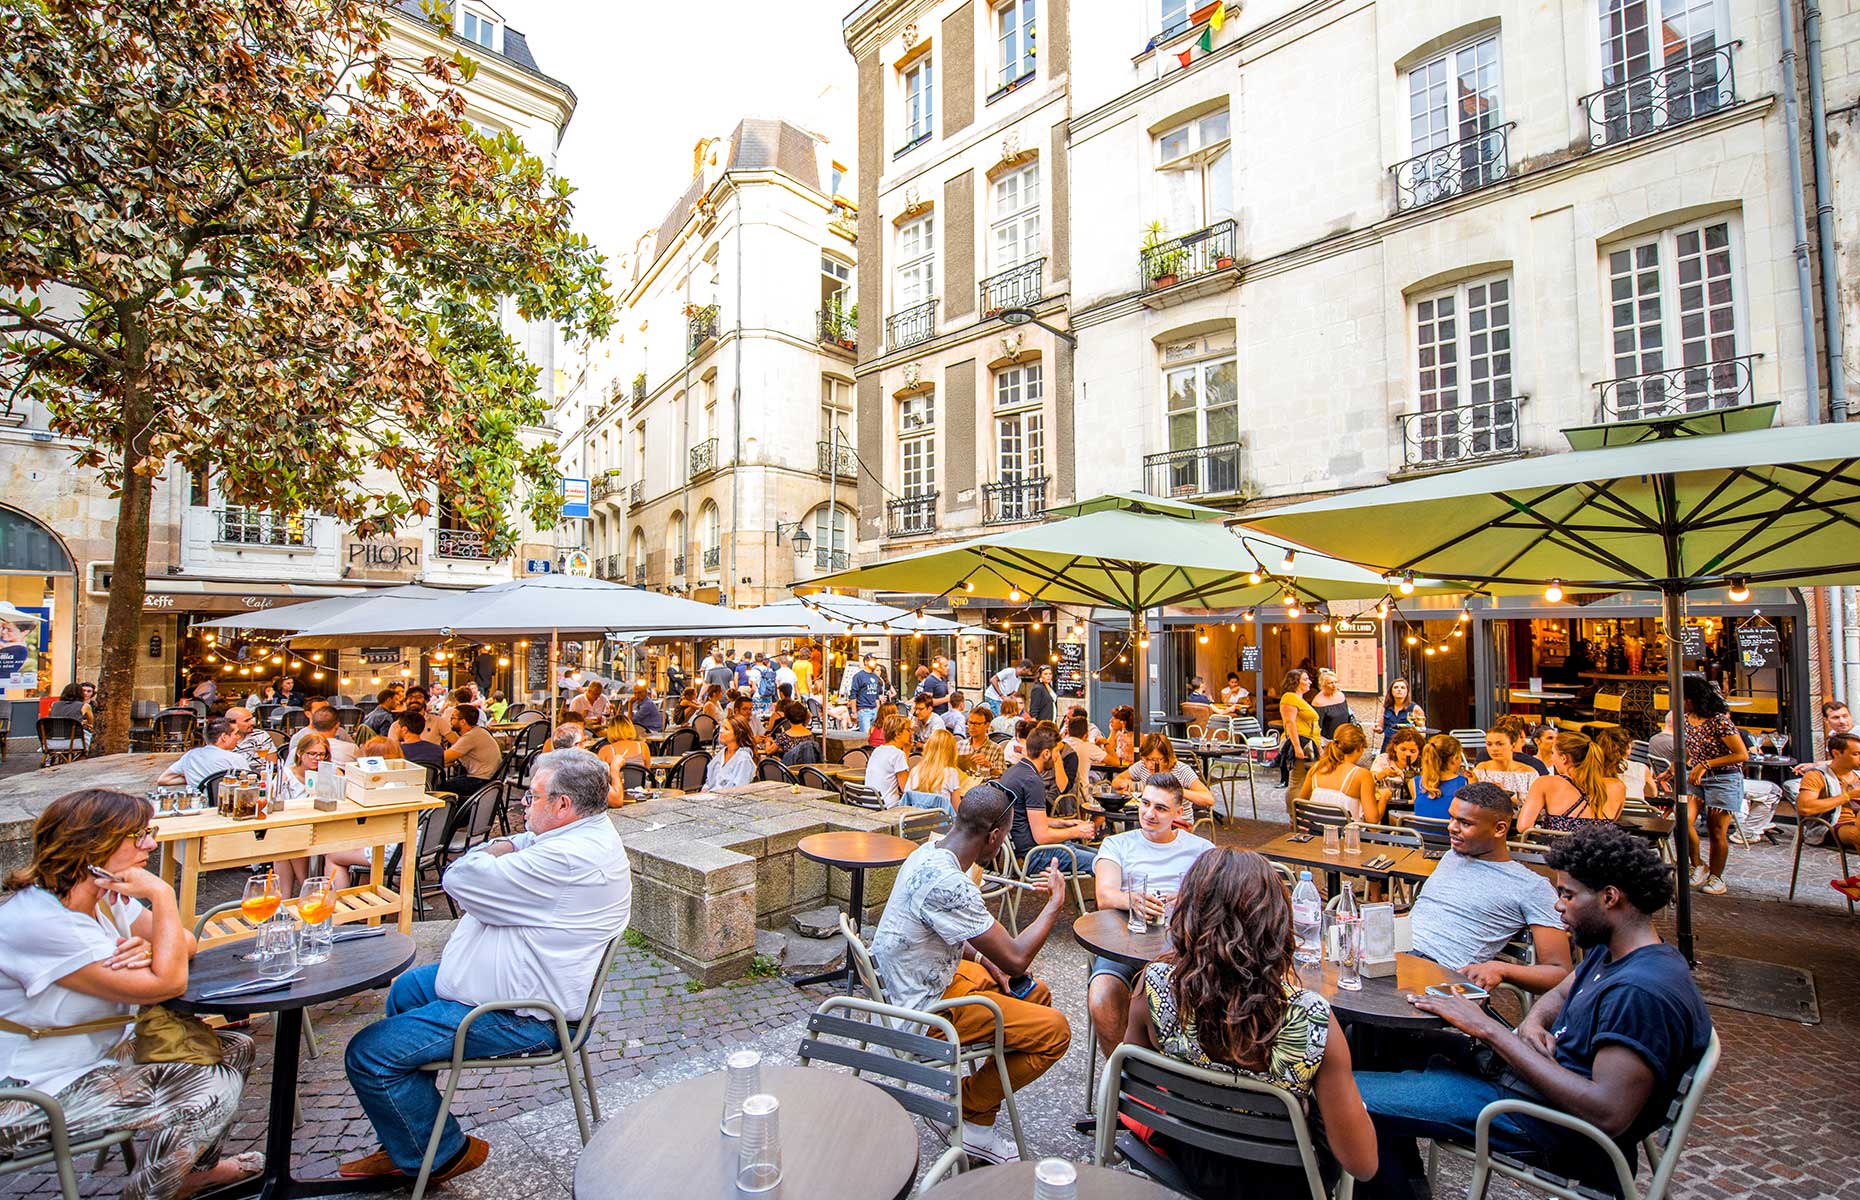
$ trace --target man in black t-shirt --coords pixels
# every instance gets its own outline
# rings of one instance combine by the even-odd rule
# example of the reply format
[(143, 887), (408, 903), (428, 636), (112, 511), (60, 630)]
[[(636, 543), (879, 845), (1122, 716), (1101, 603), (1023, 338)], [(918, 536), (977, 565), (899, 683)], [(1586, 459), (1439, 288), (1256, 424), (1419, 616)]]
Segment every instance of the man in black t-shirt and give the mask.
[[(1412, 1200), (1411, 1180), (1421, 1176), (1414, 1138), (1441, 1138), (1472, 1143), (1481, 1109), (1494, 1100), (1516, 1098), (1547, 1106), (1596, 1125), (1613, 1137), (1629, 1163), (1634, 1164), (1639, 1141), (1661, 1124), (1682, 1076), (1698, 1062), (1712, 1034), (1711, 1020), (1683, 956), (1656, 936), (1650, 919), (1673, 895), (1673, 873), (1648, 843), (1612, 825), (1599, 825), (1559, 840), (1546, 857), (1556, 874), (1559, 913), (1584, 956), (1573, 972), (1539, 1001), (1514, 1032), (1471, 999), (1409, 995), (1409, 1003), (1488, 1045), (1506, 1066), (1498, 1081), (1452, 1069), (1400, 1072), (1357, 1072), (1357, 1084), (1379, 1134), (1379, 1174), (1358, 1195)], [(1618, 1195), (1616, 1175), (1601, 1147), (1569, 1130), (1517, 1114), (1504, 1114), (1490, 1124), (1492, 1148)]]
[(1056, 732), (1048, 725), (1033, 729), (1026, 738), (1024, 756), (1004, 772), (997, 782), (1014, 797), (1011, 839), (1015, 856), (1021, 857), (1038, 848), (1039, 852), (1025, 860), (1028, 873), (1044, 870), (1048, 864), (1057, 864), (1063, 870), (1090, 873), (1095, 862), (1095, 852), (1082, 845), (1067, 846), (1063, 844), (1089, 840), (1094, 834), (1093, 824), (1048, 817), (1048, 791), (1042, 773), (1050, 769), (1058, 753)]

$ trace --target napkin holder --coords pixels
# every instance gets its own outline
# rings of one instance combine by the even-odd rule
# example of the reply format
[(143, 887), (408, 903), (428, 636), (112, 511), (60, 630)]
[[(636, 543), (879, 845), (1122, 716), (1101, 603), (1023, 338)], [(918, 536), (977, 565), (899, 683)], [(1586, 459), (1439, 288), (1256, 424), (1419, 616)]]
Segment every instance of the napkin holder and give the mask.
[(1362, 935), (1361, 975), (1368, 977), (1387, 977), (1396, 974), (1396, 938), (1394, 905), (1387, 903), (1371, 903), (1362, 905), (1360, 912)]

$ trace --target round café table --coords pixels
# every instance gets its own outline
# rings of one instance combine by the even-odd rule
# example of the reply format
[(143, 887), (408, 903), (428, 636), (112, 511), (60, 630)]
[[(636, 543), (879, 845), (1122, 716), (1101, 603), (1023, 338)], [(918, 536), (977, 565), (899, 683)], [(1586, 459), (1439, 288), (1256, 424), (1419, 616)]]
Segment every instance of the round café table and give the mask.
[[(851, 918), (855, 929), (859, 928), (864, 910), (864, 873), (867, 869), (894, 866), (902, 863), (918, 848), (916, 843), (901, 837), (877, 832), (837, 831), (811, 835), (801, 839), (795, 848), (805, 857), (831, 867), (838, 867), (849, 872), (851, 878), (850, 895)], [(831, 981), (841, 972), (825, 972), (792, 980), (797, 986)], [(846, 991), (851, 993), (855, 976), (855, 965), (849, 949), (843, 973)]]
[[(775, 1096), (783, 1173), (775, 1194), (793, 1200), (899, 1200), (909, 1194), (917, 1169), (919, 1143), (915, 1123), (898, 1102), (872, 1084), (840, 1072), (817, 1068), (771, 1067), (765, 1062), (761, 1069), (761, 1091)], [(727, 1072), (717, 1071), (673, 1084), (632, 1105), (598, 1129), (580, 1155), (572, 1186), (575, 1200), (737, 1200), (738, 1139), (719, 1132)]]
[(1357, 1024), (1414, 1031), (1443, 1028), (1445, 1022), (1412, 1006), (1405, 997), (1409, 994), (1424, 994), (1429, 986), (1444, 984), (1474, 985), (1464, 976), (1424, 957), (1408, 953), (1397, 953), (1395, 974), (1377, 977), (1363, 976), (1361, 989), (1347, 990), (1337, 987), (1337, 964), (1327, 959), (1320, 970), (1302, 966), (1297, 973), (1302, 986), (1321, 995), (1329, 1004), (1341, 1025)]
[[(922, 1200), (1026, 1200), (1034, 1194), (1036, 1164), (1023, 1162), (975, 1169), (953, 1176), (922, 1194)], [(1180, 1194), (1140, 1176), (1081, 1163), (1074, 1163), (1077, 1174), (1077, 1200), (1180, 1200)]]
[(405, 1176), (388, 1176), (375, 1180), (340, 1179), (298, 1180), (290, 1172), (292, 1138), (305, 1007), (384, 985), (411, 966), (417, 954), (412, 938), (391, 929), (380, 936), (335, 942), (330, 959), (301, 967), (300, 978), (272, 990), (214, 1000), (203, 998), (210, 993), (258, 978), (256, 966), (242, 958), (253, 949), (250, 939), (227, 943), (200, 952), (190, 966), (187, 992), (170, 1004), (184, 1012), (239, 1017), (258, 1012), (274, 1012), (273, 1061), (262, 1174), (212, 1193), (219, 1200), (258, 1196), (265, 1200), (285, 1200), (289, 1197), (334, 1195), (406, 1184)]
[(1171, 948), (1166, 929), (1157, 922), (1147, 933), (1135, 934), (1128, 930), (1128, 916), (1123, 910), (1101, 909), (1076, 918), (1072, 928), (1074, 939), (1080, 946), (1093, 953), (1126, 965), (1139, 967), (1152, 961)]

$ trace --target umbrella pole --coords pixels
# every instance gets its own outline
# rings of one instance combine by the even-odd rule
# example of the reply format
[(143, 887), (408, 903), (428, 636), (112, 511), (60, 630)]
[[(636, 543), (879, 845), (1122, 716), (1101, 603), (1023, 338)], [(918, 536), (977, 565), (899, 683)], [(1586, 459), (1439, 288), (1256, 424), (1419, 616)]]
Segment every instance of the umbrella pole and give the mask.
[(1130, 647), (1133, 669), (1133, 704), (1135, 715), (1136, 740), (1140, 743), (1143, 735), (1149, 728), (1151, 714), (1147, 681), (1147, 654), (1142, 643), (1147, 636), (1147, 612), (1134, 610), (1130, 613), (1132, 620), (1132, 630)]
[(558, 631), (552, 628), (550, 640), (549, 671), (547, 698), (547, 710), (552, 727), (557, 722), (557, 707), (559, 703), (559, 662)]
[(1690, 851), (1691, 810), (1688, 795), (1682, 686), (1683, 676), (1683, 620), (1684, 592), (1669, 586), (1663, 593), (1665, 626), (1668, 640), (1668, 665), (1669, 706), (1674, 734), (1673, 770), (1675, 793), (1675, 823), (1673, 832), (1676, 867), (1676, 923), (1678, 948), (1690, 964), (1696, 964), (1693, 938)]

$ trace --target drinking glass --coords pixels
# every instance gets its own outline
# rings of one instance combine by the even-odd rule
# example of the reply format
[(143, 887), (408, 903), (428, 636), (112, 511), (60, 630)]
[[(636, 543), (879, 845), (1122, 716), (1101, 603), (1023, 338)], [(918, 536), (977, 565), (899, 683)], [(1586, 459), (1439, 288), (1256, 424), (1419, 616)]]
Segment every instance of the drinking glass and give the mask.
[(1147, 876), (1142, 872), (1132, 871), (1125, 878), (1125, 889), (1130, 899), (1127, 923), (1128, 931), (1135, 934), (1147, 933), (1148, 923), (1146, 916), (1138, 907), (1138, 898), (1147, 894)]
[(779, 1101), (773, 1095), (758, 1093), (744, 1100), (739, 1148), (737, 1183), (740, 1191), (751, 1193), (765, 1192), (775, 1187), (781, 1180), (781, 1163), (778, 1122)]
[(1077, 1200), (1077, 1169), (1071, 1161), (1055, 1158), (1049, 1158), (1038, 1161), (1035, 1170), (1034, 1200)]
[(296, 973), (299, 965), (297, 921), (287, 912), (276, 916), (261, 927), (258, 937), (259, 951), (257, 956), (259, 977), (265, 979), (279, 979)]
[(265, 941), (262, 934), (266, 924), (277, 912), (283, 899), (274, 874), (268, 870), (262, 875), (249, 876), (246, 881), (241, 902), (241, 915), (260, 933), (254, 953), (246, 956), (246, 961), (261, 961), (266, 954)]
[(725, 1136), (737, 1136), (741, 1130), (744, 1102), (760, 1090), (759, 1066), (761, 1054), (752, 1050), (741, 1050), (729, 1055), (726, 1061), (726, 1087), (720, 1129)]
[(302, 887), (297, 912), (303, 922), (299, 950), (299, 963), (308, 964), (326, 961), (332, 954), (333, 917), (335, 898), (329, 876), (314, 876), (306, 879)]
[(1353, 822), (1344, 828), (1342, 833), (1343, 847), (1343, 853), (1349, 855), (1358, 855), (1362, 854), (1361, 837), (1361, 829)]
[(1336, 825), (1326, 824), (1322, 828), (1323, 844), (1323, 853), (1327, 855), (1337, 855), (1340, 851), (1340, 831)]

